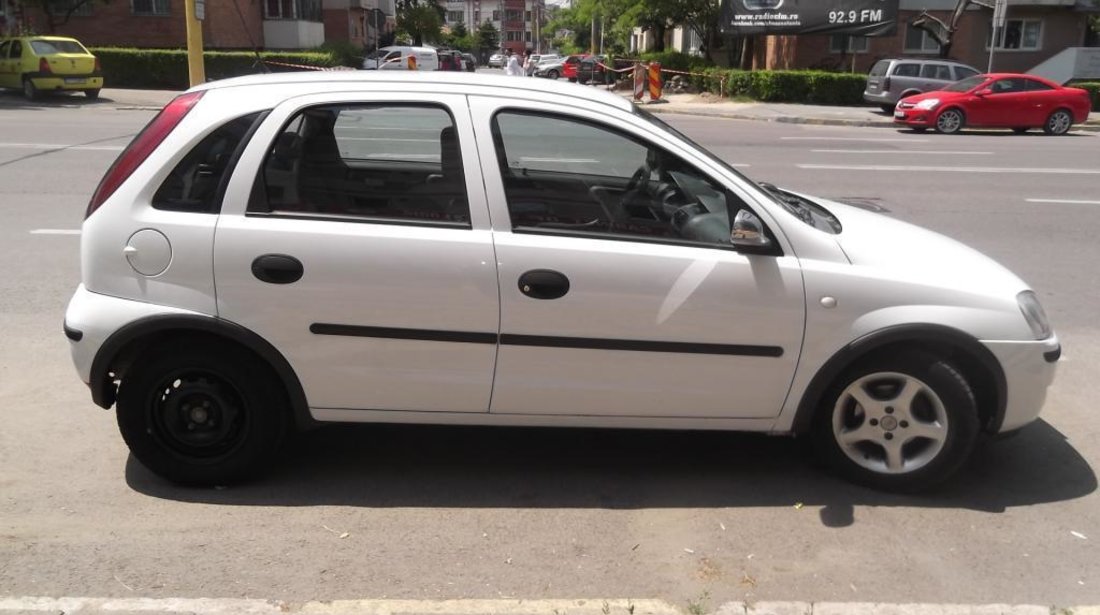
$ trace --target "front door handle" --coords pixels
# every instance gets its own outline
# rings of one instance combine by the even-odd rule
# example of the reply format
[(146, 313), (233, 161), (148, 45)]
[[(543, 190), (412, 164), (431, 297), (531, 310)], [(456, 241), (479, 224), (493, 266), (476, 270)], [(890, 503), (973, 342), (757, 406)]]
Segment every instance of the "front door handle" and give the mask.
[(258, 257), (252, 262), (251, 271), (256, 278), (264, 282), (275, 284), (289, 284), (297, 281), (303, 276), (304, 270), (302, 263), (297, 259), (291, 256), (282, 254), (266, 254)]
[(545, 269), (538, 269), (525, 272), (519, 277), (518, 284), (520, 291), (525, 295), (532, 298), (545, 300), (556, 299), (566, 295), (570, 288), (570, 282), (564, 274), (556, 271)]

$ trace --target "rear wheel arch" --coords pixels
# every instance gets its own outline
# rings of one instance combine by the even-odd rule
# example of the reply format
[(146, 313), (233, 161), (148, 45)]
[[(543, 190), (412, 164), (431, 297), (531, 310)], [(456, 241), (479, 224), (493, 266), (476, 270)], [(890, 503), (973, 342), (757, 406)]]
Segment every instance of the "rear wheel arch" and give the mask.
[(915, 350), (929, 352), (956, 365), (973, 388), (982, 429), (989, 433), (996, 433), (1003, 422), (1007, 398), (1007, 385), (1003, 370), (994, 355), (972, 336), (951, 327), (930, 325), (901, 325), (880, 330), (866, 335), (852, 342), (831, 357), (818, 371), (804, 392), (797, 408), (792, 430), (797, 435), (809, 434), (814, 418), (825, 395), (836, 380), (853, 366), (879, 355)]
[(230, 344), (244, 349), (273, 370), (278, 375), (297, 428), (308, 428), (316, 425), (316, 421), (311, 417), (304, 391), (296, 374), (283, 355), (268, 342), (253, 332), (234, 323), (207, 317), (186, 315), (166, 315), (148, 317), (131, 322), (114, 333), (102, 344), (92, 363), (90, 385), (94, 403), (108, 410), (117, 399), (117, 381), (124, 377), (127, 369), (153, 344), (168, 344), (181, 339), (190, 344)]

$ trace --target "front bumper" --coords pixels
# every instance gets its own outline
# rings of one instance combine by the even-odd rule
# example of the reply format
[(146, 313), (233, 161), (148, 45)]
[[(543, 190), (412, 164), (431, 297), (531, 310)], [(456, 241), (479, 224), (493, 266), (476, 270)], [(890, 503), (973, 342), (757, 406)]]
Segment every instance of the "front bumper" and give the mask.
[(934, 125), (936, 114), (935, 110), (923, 110), (914, 108), (905, 109), (896, 108), (894, 112), (894, 122), (903, 125), (919, 127), (929, 127)]
[(985, 341), (981, 342), (995, 357), (1003, 369), (1006, 385), (1006, 397), (1003, 416), (998, 425), (994, 425), (995, 431), (1001, 433), (1015, 430), (1035, 420), (1039, 415), (1045, 402), (1047, 390), (1055, 376), (1057, 362), (1061, 355), (1061, 346), (1057, 337), (1053, 335), (1046, 340), (1034, 341)]

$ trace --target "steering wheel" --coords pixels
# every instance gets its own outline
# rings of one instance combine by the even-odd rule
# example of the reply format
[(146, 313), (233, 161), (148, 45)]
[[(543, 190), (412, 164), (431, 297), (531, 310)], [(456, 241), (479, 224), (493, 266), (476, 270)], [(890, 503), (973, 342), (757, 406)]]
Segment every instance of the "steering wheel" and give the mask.
[(642, 165), (634, 172), (624, 190), (624, 193), (628, 193), (640, 187), (644, 190), (648, 190), (648, 186), (650, 170), (647, 165)]

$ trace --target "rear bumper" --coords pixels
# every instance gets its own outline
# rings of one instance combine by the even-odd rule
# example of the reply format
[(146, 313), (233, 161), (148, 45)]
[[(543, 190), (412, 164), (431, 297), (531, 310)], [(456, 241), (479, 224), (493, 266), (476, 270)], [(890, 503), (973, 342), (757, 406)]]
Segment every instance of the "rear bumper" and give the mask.
[(1061, 355), (1061, 347), (1058, 338), (1052, 335), (1049, 339), (1038, 341), (982, 341), (983, 345), (996, 357), (1004, 372), (1006, 384), (1006, 400), (1003, 417), (998, 425), (993, 426), (997, 433), (1015, 430), (1035, 420), (1039, 415), (1045, 402), (1047, 391), (1055, 376), (1057, 362)]
[(880, 105), (883, 104), (895, 104), (896, 100), (890, 92), (875, 92), (865, 91), (863, 94), (863, 99), (868, 102)]
[(103, 89), (103, 78), (101, 74), (97, 73), (79, 75), (59, 75), (53, 74), (43, 75), (39, 73), (32, 73), (27, 75), (37, 89), (44, 91), (55, 90), (80, 90)]

